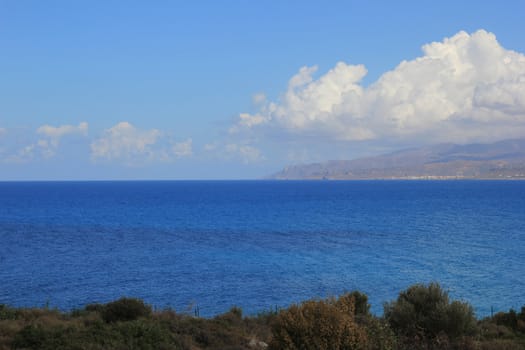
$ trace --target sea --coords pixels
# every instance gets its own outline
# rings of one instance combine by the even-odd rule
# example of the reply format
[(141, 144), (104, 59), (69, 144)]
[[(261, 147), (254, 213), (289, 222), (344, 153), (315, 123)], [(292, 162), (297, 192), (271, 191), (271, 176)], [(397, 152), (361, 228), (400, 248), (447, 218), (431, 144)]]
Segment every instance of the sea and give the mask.
[(310, 299), (329, 297), (355, 290), (368, 294), (372, 312), (381, 316), (384, 303), (395, 300), (400, 292), (413, 284), (438, 282), (453, 299), (470, 302), (479, 318), (525, 305), (525, 181), (386, 181), (128, 181), (74, 182), (0, 182), (0, 303), (20, 307), (44, 306), (67, 310), (81, 308), (90, 303), (105, 303), (124, 296), (141, 298), (156, 309), (172, 308), (177, 312), (209, 317), (226, 312), (233, 306), (241, 307), (244, 313), (251, 315), (281, 308)]

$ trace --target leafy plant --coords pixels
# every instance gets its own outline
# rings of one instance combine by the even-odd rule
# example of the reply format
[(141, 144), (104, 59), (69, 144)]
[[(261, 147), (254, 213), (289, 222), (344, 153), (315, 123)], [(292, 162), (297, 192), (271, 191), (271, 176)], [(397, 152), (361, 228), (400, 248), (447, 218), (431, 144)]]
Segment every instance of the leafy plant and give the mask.
[(148, 317), (151, 313), (151, 306), (144, 304), (143, 300), (132, 298), (123, 298), (109, 303), (104, 306), (101, 311), (103, 319), (108, 323), (120, 321), (130, 321), (135, 320), (141, 317)]
[(355, 322), (355, 297), (350, 294), (345, 294), (338, 299), (332, 298), (316, 301), (312, 300), (304, 302), (298, 305), (292, 305), (287, 309), (280, 312), (272, 328), (273, 338), (270, 344), (270, 349), (315, 349), (319, 350), (330, 349), (334, 350), (343, 349), (360, 349), (365, 348), (367, 340), (366, 331)]
[(406, 343), (427, 343), (446, 342), (450, 339), (454, 340), (463, 336), (472, 335), (476, 329), (476, 321), (472, 307), (468, 304), (457, 301), (450, 302), (448, 295), (436, 282), (428, 285), (417, 284), (400, 293), (396, 301), (385, 304), (384, 309), (385, 317), (395, 332), (403, 337)]

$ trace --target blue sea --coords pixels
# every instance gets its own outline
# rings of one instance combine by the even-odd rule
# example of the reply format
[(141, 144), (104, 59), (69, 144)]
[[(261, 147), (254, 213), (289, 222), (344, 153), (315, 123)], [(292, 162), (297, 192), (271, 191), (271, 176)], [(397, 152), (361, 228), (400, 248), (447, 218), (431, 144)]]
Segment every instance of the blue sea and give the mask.
[(0, 303), (16, 306), (49, 306), (68, 310), (96, 302), (107, 302), (123, 296), (140, 297), (157, 308), (171, 307), (177, 311), (191, 313), (198, 308), (201, 316), (212, 316), (226, 311), (233, 305), (240, 306), (247, 315), (313, 298), (338, 295), (346, 291), (359, 290), (367, 294), (374, 313), (381, 315), (383, 303), (395, 299), (400, 291), (415, 283), (439, 282), (453, 298), (471, 302), (478, 316), (487, 316), (490, 312), (522, 307), (525, 302), (525, 181), (139, 181), (131, 182), (0, 182)]

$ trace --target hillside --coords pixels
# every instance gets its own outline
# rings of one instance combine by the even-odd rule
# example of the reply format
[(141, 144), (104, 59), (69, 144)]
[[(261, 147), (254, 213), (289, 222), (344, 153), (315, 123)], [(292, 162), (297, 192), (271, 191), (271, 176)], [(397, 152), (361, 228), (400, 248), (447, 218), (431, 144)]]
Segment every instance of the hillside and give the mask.
[(457, 179), (525, 179), (525, 139), (503, 140), (492, 144), (468, 144), (464, 145), (448, 144), (441, 144), (419, 148), (404, 150), (388, 154), (351, 160), (332, 160), (327, 162), (290, 166), (270, 176), (271, 179)]

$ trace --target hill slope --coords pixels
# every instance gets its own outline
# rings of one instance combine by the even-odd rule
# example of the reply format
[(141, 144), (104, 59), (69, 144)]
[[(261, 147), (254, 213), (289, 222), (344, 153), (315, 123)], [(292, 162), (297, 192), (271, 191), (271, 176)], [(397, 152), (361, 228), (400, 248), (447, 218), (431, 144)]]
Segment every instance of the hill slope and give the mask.
[(414, 149), (409, 149), (383, 155), (352, 160), (335, 160), (319, 163), (290, 166), (277, 173), (270, 176), (271, 179), (437, 179), (460, 178), (485, 179), (525, 179), (525, 139), (518, 139), (514, 140), (506, 140), (490, 144), (469, 144), (465, 145), (447, 144), (441, 144)]

